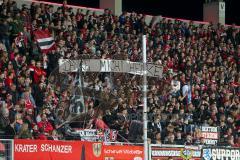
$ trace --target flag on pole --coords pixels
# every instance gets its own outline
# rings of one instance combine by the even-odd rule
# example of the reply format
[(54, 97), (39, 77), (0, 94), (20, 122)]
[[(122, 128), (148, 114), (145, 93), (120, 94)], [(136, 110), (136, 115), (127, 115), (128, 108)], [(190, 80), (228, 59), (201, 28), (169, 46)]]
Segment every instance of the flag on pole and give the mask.
[(71, 113), (76, 114), (85, 113), (86, 111), (84, 104), (84, 99), (82, 89), (81, 77), (80, 75), (81, 71), (78, 71), (76, 77), (75, 75), (75, 79), (73, 83), (74, 83), (72, 95), (70, 99), (70, 111)]
[(35, 40), (37, 41), (38, 45), (43, 53), (47, 53), (55, 48), (55, 43), (54, 38), (53, 38), (48, 30), (38, 30), (34, 31)]

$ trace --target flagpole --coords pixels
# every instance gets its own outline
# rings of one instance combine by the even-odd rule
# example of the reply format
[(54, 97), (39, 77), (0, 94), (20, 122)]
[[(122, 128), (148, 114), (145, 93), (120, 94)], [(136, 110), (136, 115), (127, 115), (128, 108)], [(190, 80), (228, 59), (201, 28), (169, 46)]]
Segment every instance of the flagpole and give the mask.
[[(80, 67), (79, 70), (79, 81), (81, 82), (79, 82), (81, 89), (80, 87), (81, 94), (83, 101), (84, 104), (84, 101), (83, 88), (84, 83), (83, 85), (83, 79), (82, 66), (83, 60), (81, 56), (80, 66), (78, 67)], [(83, 103), (83, 105), (84, 109), (83, 107), (83, 112), (86, 113), (86, 107), (84, 105)]]
[[(82, 66), (83, 61), (83, 57), (82, 56), (80, 61), (79, 68), (79, 81), (81, 82), (79, 82), (81, 89), (80, 87), (81, 93), (79, 94), (81, 94), (83, 102), (83, 108), (84, 106), (83, 110), (83, 113), (86, 113), (87, 112), (86, 109), (84, 102), (83, 87), (84, 84), (83, 83), (84, 80), (82, 70), (83, 69)], [(85, 127), (86, 123), (86, 115), (85, 115), (83, 124), (83, 128), (87, 128)]]
[(147, 66), (146, 62), (147, 64), (146, 47), (146, 35), (143, 35), (142, 40), (143, 59), (143, 104), (144, 102), (143, 111), (143, 132), (144, 136), (143, 134), (144, 144), (144, 160), (148, 160), (148, 149), (147, 132)]

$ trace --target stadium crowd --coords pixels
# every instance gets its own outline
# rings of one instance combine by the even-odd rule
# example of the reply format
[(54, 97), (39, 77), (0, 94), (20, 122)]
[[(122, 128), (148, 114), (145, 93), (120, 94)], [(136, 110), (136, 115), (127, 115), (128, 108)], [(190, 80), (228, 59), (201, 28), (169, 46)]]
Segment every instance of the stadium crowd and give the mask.
[[(69, 92), (60, 92), (59, 88), (50, 83), (48, 77), (58, 66), (58, 58), (79, 59), (86, 55), (91, 58), (114, 59), (137, 61), (142, 61), (141, 51), (141, 35), (145, 34), (147, 38), (147, 54), (148, 62), (163, 66), (164, 78), (149, 78), (148, 96), (149, 130), (149, 142), (159, 144), (204, 144), (196, 126), (219, 126), (220, 142), (233, 146), (240, 146), (240, 60), (240, 32), (234, 25), (227, 27), (220, 24), (216, 27), (212, 25), (196, 25), (191, 22), (185, 23), (181, 21), (163, 19), (157, 21), (154, 17), (148, 25), (145, 21), (145, 15), (141, 14), (124, 12), (119, 16), (114, 15), (107, 8), (101, 16), (91, 11), (84, 13), (79, 9), (76, 13), (65, 4), (56, 10), (51, 5), (31, 3), (31, 6), (23, 5), (20, 9), (13, 0), (4, 0), (0, 7), (0, 114), (1, 138), (48, 139), (65, 139), (61, 124), (66, 121), (66, 113), (69, 106), (66, 102), (70, 97)], [(120, 74), (111, 79), (110, 74), (100, 74), (93, 79), (85, 77), (84, 86), (101, 92), (101, 99), (110, 103), (106, 110), (93, 119), (102, 119), (106, 124), (101, 126), (117, 130), (120, 135), (132, 142), (142, 142), (141, 127), (131, 127), (132, 122), (141, 121), (141, 114), (142, 110), (141, 77), (132, 75), (124, 76)], [(55, 39), (56, 47), (46, 53), (42, 53), (34, 37), (34, 30), (49, 31)], [(96, 108), (93, 98), (85, 100), (85, 106), (90, 110)], [(91, 127), (98, 127), (92, 123)]]

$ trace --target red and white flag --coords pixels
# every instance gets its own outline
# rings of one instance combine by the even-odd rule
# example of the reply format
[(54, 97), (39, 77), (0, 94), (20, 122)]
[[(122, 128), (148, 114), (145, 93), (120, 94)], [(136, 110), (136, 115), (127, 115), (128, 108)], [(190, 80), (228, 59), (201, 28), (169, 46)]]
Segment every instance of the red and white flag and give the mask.
[(54, 50), (55, 46), (55, 42), (53, 37), (51, 35), (48, 30), (38, 30), (34, 31), (34, 33), (36, 42), (37, 40), (38, 45), (43, 53), (47, 53), (52, 50)]

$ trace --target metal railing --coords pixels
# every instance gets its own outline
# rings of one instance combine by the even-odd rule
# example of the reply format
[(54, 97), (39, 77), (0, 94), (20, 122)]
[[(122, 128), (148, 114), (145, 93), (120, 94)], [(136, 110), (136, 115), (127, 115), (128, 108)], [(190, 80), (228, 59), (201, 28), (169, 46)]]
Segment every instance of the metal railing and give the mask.
[(14, 144), (13, 140), (7, 139), (0, 139), (0, 160), (14, 160)]

